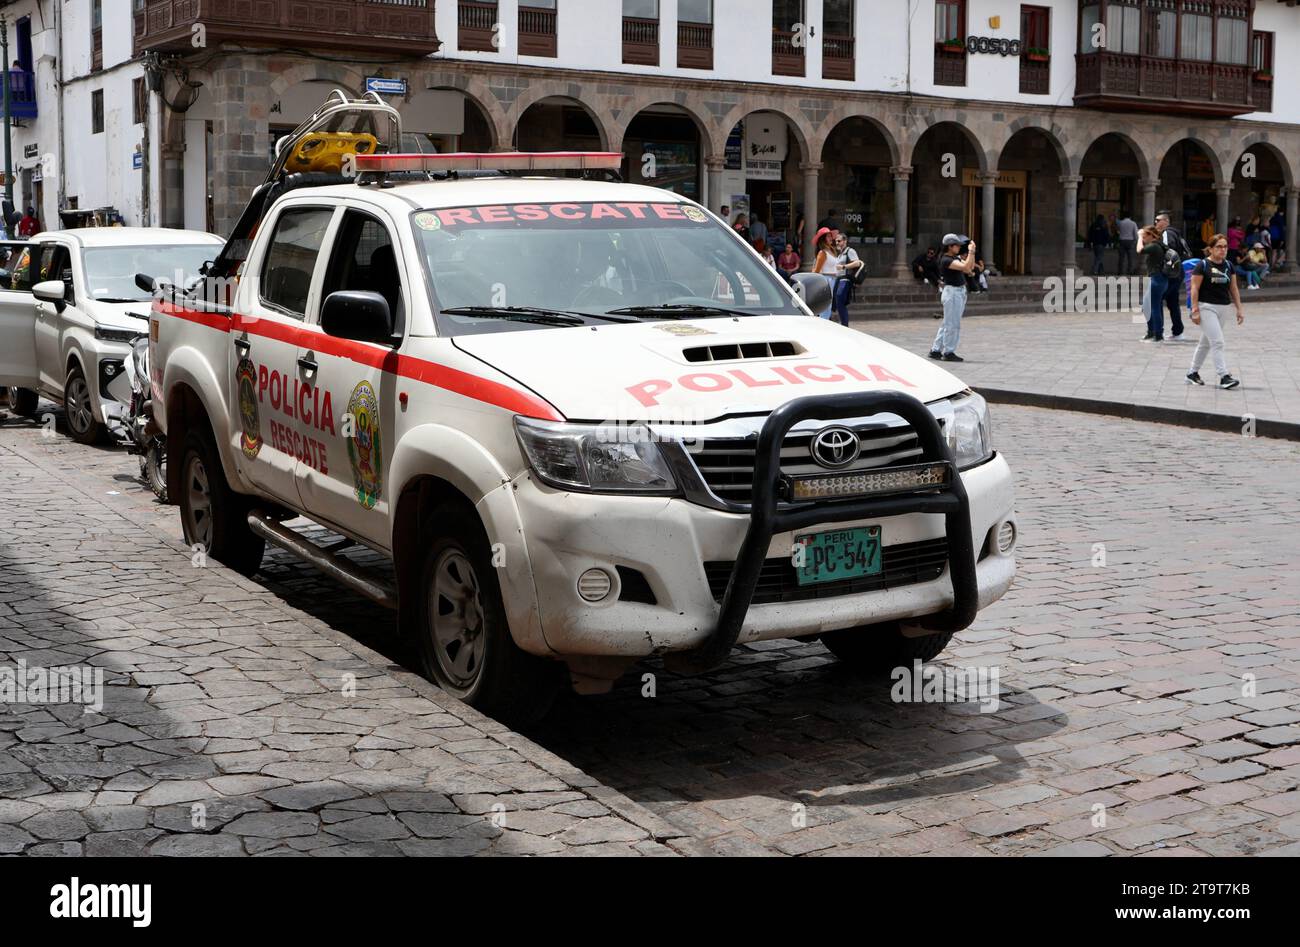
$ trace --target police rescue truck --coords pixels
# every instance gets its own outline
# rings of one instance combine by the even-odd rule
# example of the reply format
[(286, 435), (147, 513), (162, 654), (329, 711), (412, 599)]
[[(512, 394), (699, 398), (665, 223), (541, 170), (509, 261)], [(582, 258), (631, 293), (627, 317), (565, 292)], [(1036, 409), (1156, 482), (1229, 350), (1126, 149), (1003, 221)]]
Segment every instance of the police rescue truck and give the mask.
[[(350, 102), (339, 96), (288, 139), (222, 254), (192, 287), (158, 286), (151, 323), (153, 388), (186, 540), (247, 575), (256, 570), (270, 541), (397, 612), (399, 627), (418, 647), (426, 673), (452, 695), (506, 720), (536, 720), (563, 684), (599, 693), (638, 660), (658, 654), (671, 670), (702, 672), (720, 665), (736, 644), (776, 638), (819, 638), (839, 659), (870, 669), (930, 659), (1012, 584), (1017, 534), (1010, 469), (993, 447), (986, 401), (934, 362), (812, 315), (828, 303), (825, 277), (803, 273), (788, 283), (713, 214), (675, 193), (617, 182), (621, 155), (597, 153), (407, 155), (394, 153), (401, 121), (377, 96)], [(340, 549), (354, 543), (392, 557), (392, 579), (362, 569)], [(344, 537), (324, 548), (285, 524), (301, 515)]]

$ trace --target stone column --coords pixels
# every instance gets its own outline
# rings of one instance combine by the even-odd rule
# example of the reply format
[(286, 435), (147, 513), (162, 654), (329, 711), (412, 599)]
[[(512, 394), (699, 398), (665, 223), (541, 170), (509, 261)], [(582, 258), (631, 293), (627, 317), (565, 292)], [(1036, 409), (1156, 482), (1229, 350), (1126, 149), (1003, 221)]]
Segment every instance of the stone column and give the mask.
[(705, 158), (707, 184), (706, 206), (715, 213), (720, 213), (723, 204), (722, 195), (722, 177), (725, 166), (725, 158), (720, 156)]
[(911, 276), (908, 254), (908, 236), (909, 185), (912, 166), (895, 166), (890, 168), (894, 183), (895, 219), (894, 249), (895, 253), (891, 273), (896, 280), (910, 280)]
[(161, 150), (162, 170), (161, 205), (158, 209), (158, 216), (162, 227), (177, 229), (184, 229), (184, 162), (185, 144), (164, 144)]
[(1063, 218), (1063, 262), (1062, 269), (1066, 271), (1076, 270), (1077, 266), (1076, 236), (1077, 232), (1078, 198), (1078, 187), (1082, 180), (1081, 175), (1063, 175), (1059, 179), (1063, 187), (1064, 207)]
[(1139, 179), (1137, 182), (1141, 201), (1138, 222), (1140, 228), (1151, 226), (1154, 222), (1156, 211), (1155, 203), (1157, 190), (1160, 184), (1159, 179)]
[(818, 207), (819, 195), (819, 173), (823, 166), (821, 163), (803, 163), (799, 166), (803, 172), (805, 193), (804, 198), (805, 232), (804, 246), (800, 249), (805, 269), (810, 268), (815, 261), (816, 256), (813, 250), (813, 240), (818, 228), (817, 223), (820, 216)]
[(1213, 186), (1216, 193), (1216, 216), (1215, 220), (1216, 232), (1226, 234), (1228, 226), (1230, 210), (1230, 196), (1234, 186), (1230, 181), (1226, 183), (1217, 183)]
[(999, 176), (996, 169), (979, 174), (982, 190), (981, 232), (978, 238), (978, 243), (985, 263), (986, 271), (996, 271), (994, 251), (994, 243), (996, 204), (996, 182)]
[(1286, 251), (1287, 255), (1286, 270), (1295, 273), (1296, 267), (1297, 254), (1300, 250), (1298, 230), (1298, 216), (1300, 216), (1300, 187), (1292, 186), (1286, 190)]

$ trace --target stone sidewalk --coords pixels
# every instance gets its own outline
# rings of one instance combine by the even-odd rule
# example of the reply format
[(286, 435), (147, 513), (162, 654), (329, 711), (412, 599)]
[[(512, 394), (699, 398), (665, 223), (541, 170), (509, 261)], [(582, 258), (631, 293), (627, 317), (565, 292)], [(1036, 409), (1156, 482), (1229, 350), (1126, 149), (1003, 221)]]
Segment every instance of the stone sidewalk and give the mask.
[[(685, 835), (531, 741), (442, 694), (437, 688), (319, 620), (285, 603), (274, 591), (214, 564), (198, 567), (177, 541), (176, 508), (159, 506), (132, 478), (136, 460), (119, 451), (84, 447), (0, 415), (0, 668), (74, 666), (104, 670), (103, 711), (84, 713), (79, 704), (0, 703), (0, 854), (76, 855), (277, 855), (674, 854), (669, 844)], [(378, 608), (370, 613), (371, 632), (385, 639), (391, 615)]]
[[(974, 387), (1043, 397), (1113, 403), (1115, 413), (1130, 415), (1147, 407), (1191, 414), (1180, 421), (1175, 415), (1151, 418), (1240, 431), (1248, 414), (1261, 421), (1300, 425), (1300, 303), (1253, 303), (1249, 293), (1245, 295), (1246, 324), (1229, 326), (1225, 334), (1229, 371), (1243, 381), (1241, 387), (1228, 391), (1188, 385), (1185, 378), (1200, 332), (1183, 313), (1188, 343), (1141, 344), (1146, 326), (1130, 313), (1002, 315), (980, 315), (964, 320), (959, 353), (968, 361), (952, 367), (957, 375)], [(926, 353), (940, 323), (936, 319), (874, 320), (854, 321), (853, 327), (920, 354)], [(1064, 401), (1040, 400), (1038, 406), (1079, 407)], [(1209, 359), (1201, 374), (1211, 383), (1215, 375)], [(1300, 437), (1300, 426), (1287, 436)], [(1258, 433), (1269, 433), (1266, 422)]]

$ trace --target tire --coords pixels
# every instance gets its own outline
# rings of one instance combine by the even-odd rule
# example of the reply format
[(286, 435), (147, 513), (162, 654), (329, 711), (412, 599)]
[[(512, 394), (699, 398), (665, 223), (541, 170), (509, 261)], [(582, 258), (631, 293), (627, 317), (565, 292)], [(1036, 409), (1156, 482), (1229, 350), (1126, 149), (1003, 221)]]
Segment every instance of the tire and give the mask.
[(141, 458), (142, 476), (156, 497), (164, 504), (169, 503), (167, 487), (166, 466), (166, 442), (164, 438), (158, 437), (152, 439), (146, 449), (145, 453)]
[(515, 728), (536, 722), (547, 714), (564, 680), (564, 666), (558, 662), (531, 655), (518, 648), (510, 633), (487, 539), (477, 517), (456, 505), (438, 507), (429, 520), (438, 528), (425, 550), (415, 591), (418, 604), (413, 610), (418, 647), (425, 675), (455, 698)]
[(69, 435), (79, 443), (87, 445), (97, 444), (106, 438), (107, 428), (95, 418), (91, 388), (80, 365), (74, 365), (67, 377), (64, 389), (64, 405)]
[(953, 636), (953, 632), (940, 632), (920, 637), (908, 637), (903, 635), (898, 623), (892, 622), (878, 625), (863, 626), (824, 633), (821, 637), (822, 642), (838, 660), (858, 670), (869, 673), (882, 673), (901, 666), (909, 666), (916, 660), (927, 662), (935, 658), (947, 647)]
[(30, 418), (36, 417), (39, 400), (37, 393), (25, 388), (11, 387), (7, 389), (6, 405), (10, 412), (18, 416)]
[(185, 541), (190, 547), (202, 546), (211, 557), (244, 576), (252, 576), (260, 567), (265, 550), (265, 541), (251, 531), (246, 522), (250, 500), (230, 490), (210, 434), (190, 431), (186, 436), (181, 453), (181, 490), (178, 498)]

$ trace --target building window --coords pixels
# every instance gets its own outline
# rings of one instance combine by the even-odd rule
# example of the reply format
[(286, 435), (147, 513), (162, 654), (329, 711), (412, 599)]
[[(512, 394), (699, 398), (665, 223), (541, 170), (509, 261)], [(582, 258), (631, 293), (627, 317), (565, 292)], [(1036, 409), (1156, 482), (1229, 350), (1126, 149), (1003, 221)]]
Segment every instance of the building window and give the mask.
[(678, 11), (678, 46), (677, 65), (682, 68), (713, 69), (713, 0), (679, 0)]
[(91, 125), (92, 134), (100, 134), (104, 132), (104, 94), (102, 90), (97, 90), (92, 92), (91, 97)]
[(938, 85), (966, 86), (966, 0), (936, 0), (934, 83)]
[(772, 7), (772, 71), (774, 75), (795, 76), (805, 76), (805, 51), (808, 34), (803, 0), (774, 0)]
[(148, 95), (145, 79), (141, 77), (133, 80), (133, 122), (138, 125), (147, 123), (148, 115)]
[(623, 63), (630, 64), (658, 66), (659, 62), (659, 0), (623, 0)]
[(486, 2), (482, 0), (459, 0), (458, 9), (458, 26), (457, 45), (460, 50), (494, 52), (497, 48), (494, 41), (497, 37), (498, 15), (498, 4), (493, 0)]
[(823, 77), (827, 79), (854, 80), (855, 42), (854, 0), (825, 0), (823, 10)]
[(1026, 94), (1050, 94), (1050, 8), (1038, 6), (1021, 6), (1021, 39), (1022, 47), (1020, 67), (1020, 92)]
[(519, 26), (518, 35), (519, 53), (523, 55), (553, 57), (557, 56), (557, 0), (522, 0), (519, 9)]
[(1251, 85), (1252, 101), (1257, 111), (1271, 112), (1273, 108), (1273, 66), (1274, 32), (1253, 32), (1251, 39), (1251, 62), (1252, 78)]
[(1248, 60), (1248, 24), (1242, 9), (1222, 7), (1217, 20), (1217, 37), (1215, 58), (1217, 62), (1238, 65), (1246, 65)]
[[(1186, 11), (1198, 9), (1201, 5), (1196, 4), (1185, 8), (1181, 24), (1180, 58), (1187, 60), (1211, 61), (1213, 57), (1213, 41), (1212, 28), (1213, 18), (1207, 14)], [(1209, 9), (1208, 2), (1204, 8)]]
[(100, 71), (103, 67), (102, 18), (102, 0), (91, 0), (91, 9), (92, 71)]

